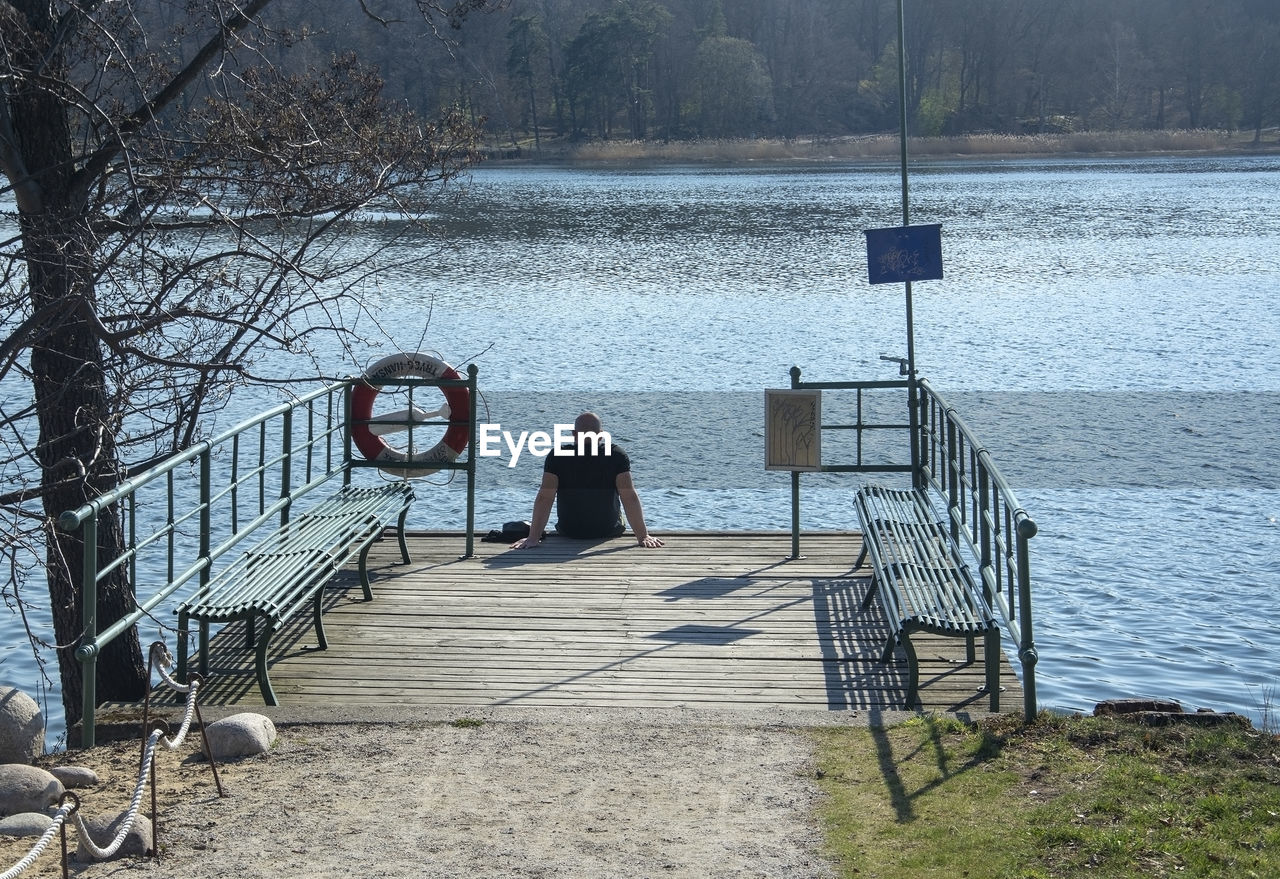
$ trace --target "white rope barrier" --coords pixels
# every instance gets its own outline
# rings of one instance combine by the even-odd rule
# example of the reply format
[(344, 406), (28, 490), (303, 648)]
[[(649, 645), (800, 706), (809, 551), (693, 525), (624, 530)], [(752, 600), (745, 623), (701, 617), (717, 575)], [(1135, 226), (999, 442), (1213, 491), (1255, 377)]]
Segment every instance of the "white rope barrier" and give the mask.
[[(151, 645), (150, 657), (164, 684), (174, 691), (187, 694), (185, 713), (178, 734), (171, 738), (164, 735), (160, 729), (152, 731), (147, 740), (133, 797), (117, 835), (107, 847), (100, 847), (94, 842), (78, 810), (79, 801), (72, 805), (63, 805), (53, 817), (53, 822), (25, 857), (4, 873), (0, 873), (0, 879), (14, 879), (30, 867), (43, 852), (56, 834), (65, 826), (68, 816), (72, 817), (81, 842), (87, 851), (97, 860), (105, 860), (116, 854), (127, 839), (139, 812), (148, 781), (151, 777), (157, 745), (162, 742), (170, 750), (176, 750), (183, 743), (198, 712), (198, 692), (200, 680), (195, 678), (187, 685), (180, 684), (167, 671), (174, 663), (163, 641)], [(212, 761), (215, 781), (218, 782), (216, 767)], [(219, 794), (223, 790), (218, 781)]]
[(14, 879), (30, 867), (44, 851), (63, 825), (68, 814), (75, 809), (75, 805), (67, 804), (61, 807), (53, 817), (53, 822), (46, 830), (28, 854), (12, 867), (0, 875), (0, 879)]
[(105, 848), (100, 848), (93, 841), (78, 812), (74, 815), (77, 830), (86, 849), (98, 860), (105, 860), (115, 854), (124, 843), (136, 819), (151, 771), (156, 746), (162, 734), (156, 729), (149, 737), (142, 761), (138, 782), (126, 816), (114, 840)]
[(173, 659), (166, 646), (161, 640), (152, 644), (150, 651), (152, 663), (158, 672), (163, 682), (174, 691), (180, 693), (185, 693), (194, 688), (194, 684), (186, 685), (181, 684), (168, 673), (169, 667), (173, 665)]
[(170, 750), (176, 750), (183, 742), (190, 728), (192, 720), (195, 714), (198, 685), (198, 681), (194, 681), (190, 684), (184, 717), (177, 735), (171, 739), (167, 736), (162, 739), (163, 744)]
[(153, 665), (164, 684), (177, 693), (186, 693), (188, 697), (184, 717), (177, 736), (171, 739), (166, 736), (162, 741), (168, 749), (175, 750), (182, 744), (188, 732), (195, 713), (199, 680), (193, 680), (188, 684), (184, 685), (180, 683), (169, 674), (169, 668), (174, 662), (164, 642), (158, 641), (151, 645), (150, 656)]

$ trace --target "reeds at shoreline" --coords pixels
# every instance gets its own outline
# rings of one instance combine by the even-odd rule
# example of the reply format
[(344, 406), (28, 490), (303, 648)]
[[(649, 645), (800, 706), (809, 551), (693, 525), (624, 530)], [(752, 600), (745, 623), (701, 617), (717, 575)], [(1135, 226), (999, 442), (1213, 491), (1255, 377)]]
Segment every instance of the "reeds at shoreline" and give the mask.
[[(580, 163), (670, 162), (677, 163), (719, 162), (820, 161), (896, 159), (901, 152), (897, 135), (882, 134), (865, 136), (673, 141), (612, 140), (546, 148), (540, 153), (524, 148), (515, 156), (508, 152), (501, 157), (533, 160), (544, 158)], [(1278, 146), (1274, 136), (1254, 145), (1252, 135), (1214, 130), (1163, 130), (1159, 131), (1109, 131), (1022, 135), (998, 134), (973, 134), (944, 137), (910, 138), (910, 155), (936, 157), (1147, 154), (1273, 150)]]

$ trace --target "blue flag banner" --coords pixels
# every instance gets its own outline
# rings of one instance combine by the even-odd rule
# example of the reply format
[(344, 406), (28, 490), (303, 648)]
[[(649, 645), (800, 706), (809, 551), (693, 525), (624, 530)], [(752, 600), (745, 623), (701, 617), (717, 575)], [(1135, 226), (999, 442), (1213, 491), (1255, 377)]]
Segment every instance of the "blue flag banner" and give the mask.
[(866, 230), (869, 283), (876, 284), (941, 279), (943, 275), (941, 251), (940, 223)]

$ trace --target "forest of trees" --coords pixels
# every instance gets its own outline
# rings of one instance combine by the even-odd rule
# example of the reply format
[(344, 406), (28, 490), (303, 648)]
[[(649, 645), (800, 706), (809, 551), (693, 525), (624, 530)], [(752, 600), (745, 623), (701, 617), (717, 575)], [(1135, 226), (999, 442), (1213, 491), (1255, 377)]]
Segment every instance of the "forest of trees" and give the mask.
[[(550, 137), (565, 140), (844, 136), (897, 130), (897, 0), (511, 0), (496, 12), (474, 18), (445, 45), (426, 36), (408, 46), (340, 0), (298, 5), (290, 16), (292, 26), (310, 32), (311, 53), (324, 53), (339, 40), (379, 67), (391, 90), (426, 114), (454, 105), (483, 120), (491, 145), (540, 149)], [(1280, 2), (1256, 0), (906, 0), (908, 122), (913, 134), (924, 136), (980, 132), (1043, 133), (1087, 130), (1214, 129), (1261, 133), (1280, 122)]]

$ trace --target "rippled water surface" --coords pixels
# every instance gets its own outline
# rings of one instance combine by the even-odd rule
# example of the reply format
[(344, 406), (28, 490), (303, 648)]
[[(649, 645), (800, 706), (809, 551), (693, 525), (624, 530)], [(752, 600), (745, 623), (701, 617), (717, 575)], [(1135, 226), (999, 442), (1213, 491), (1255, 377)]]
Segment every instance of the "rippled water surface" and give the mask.
[[(1273, 158), (936, 162), (912, 171), (913, 221), (942, 223), (945, 279), (915, 285), (916, 358), (921, 372), (970, 419), (1041, 529), (1033, 544), (1040, 697), (1045, 706), (1086, 710), (1103, 698), (1143, 695), (1177, 698), (1187, 705), (1260, 714), (1272, 698), (1280, 659), (1274, 608), (1280, 577), (1280, 483), (1270, 449), (1280, 424), (1276, 344), (1280, 313), (1280, 161)], [(781, 529), (789, 524), (787, 476), (763, 471), (762, 388), (786, 386), (793, 364), (812, 380), (895, 378), (897, 369), (879, 356), (905, 354), (902, 287), (867, 285), (863, 230), (901, 222), (897, 169), (886, 165), (779, 168), (480, 169), (457, 205), (442, 211), (440, 257), (428, 274), (390, 276), (375, 295), (401, 346), (437, 349), (449, 362), (477, 361), (489, 419), (516, 430), (548, 430), (583, 408), (596, 409), (631, 454), (651, 527)], [(481, 459), (479, 530), (528, 515), (540, 462), (526, 457), (513, 469), (502, 459)], [(804, 527), (851, 527), (847, 479), (805, 477)], [(423, 486), (415, 514), (418, 526), (459, 527), (463, 503), (458, 484)]]

